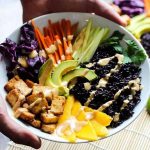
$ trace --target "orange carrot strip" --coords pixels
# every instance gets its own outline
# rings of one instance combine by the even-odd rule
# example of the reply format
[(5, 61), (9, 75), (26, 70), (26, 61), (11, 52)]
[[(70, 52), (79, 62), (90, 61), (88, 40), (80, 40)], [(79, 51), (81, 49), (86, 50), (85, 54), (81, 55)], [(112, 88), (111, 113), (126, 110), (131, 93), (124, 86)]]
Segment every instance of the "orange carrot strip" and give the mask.
[(66, 60), (71, 60), (72, 58), (71, 54), (67, 54), (69, 53), (67, 52), (69, 48), (68, 43), (67, 45), (67, 40), (65, 36), (64, 32), (61, 25), (60, 26), (60, 31), (62, 32), (63, 38), (63, 45), (65, 54)]
[(67, 31), (67, 35), (71, 35), (72, 34), (71, 31), (71, 24), (70, 20), (66, 20), (66, 24), (67, 28), (66, 27)]
[(33, 26), (36, 38), (38, 42), (40, 50), (41, 48), (42, 50), (42, 45), (40, 41), (40, 39), (38, 35), (37, 30), (35, 24), (33, 20), (31, 20), (31, 25)]
[(38, 42), (40, 50), (41, 49), (43, 49), (42, 44), (40, 40), (40, 37), (39, 37), (37, 29), (35, 27), (35, 32), (36, 38)]
[(59, 60), (59, 56), (57, 52), (54, 53), (54, 54), (56, 62), (58, 63), (60, 59)]
[(48, 27), (48, 34), (50, 39), (53, 44), (54, 42), (54, 38), (52, 33), (50, 29)]
[(51, 41), (49, 36), (46, 36), (47, 42), (49, 43), (49, 47), (52, 43), (52, 41)]
[(67, 20), (63, 19), (61, 21), (61, 26), (64, 32), (64, 36), (67, 37), (66, 26), (66, 21)]
[(71, 55), (69, 54), (70, 55), (66, 55), (66, 60), (72, 60), (73, 59)]
[(37, 26), (37, 31), (38, 35), (40, 38), (42, 44), (45, 50), (47, 47), (45, 43), (44, 38), (44, 37), (40, 31), (40, 30)]
[(45, 45), (46, 43), (46, 48), (50, 47), (49, 46), (49, 42), (48, 44), (46, 37), (44, 37)]
[(61, 59), (61, 60), (65, 60), (65, 56), (63, 50), (62, 44), (60, 39), (58, 35), (55, 35), (55, 38), (57, 43), (59, 56)]
[(56, 63), (55, 56), (52, 54), (47, 55), (49, 56), (49, 59), (50, 57), (55, 65)]
[(145, 8), (145, 10), (148, 16), (150, 16), (150, 0), (144, 0)]
[(47, 28), (45, 26), (43, 29), (44, 36), (47, 36), (48, 34)]

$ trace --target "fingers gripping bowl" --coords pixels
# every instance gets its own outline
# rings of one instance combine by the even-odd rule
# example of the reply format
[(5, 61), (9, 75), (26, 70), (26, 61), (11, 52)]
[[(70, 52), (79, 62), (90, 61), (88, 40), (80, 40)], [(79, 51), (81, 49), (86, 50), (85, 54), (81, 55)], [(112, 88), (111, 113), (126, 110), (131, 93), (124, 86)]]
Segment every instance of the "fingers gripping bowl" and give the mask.
[[(109, 35), (113, 35), (112, 34), (115, 30), (119, 31), (125, 35), (123, 39), (126, 40), (133, 40), (138, 46), (138, 47), (142, 49), (142, 47), (138, 41), (127, 31), (122, 27), (108, 20), (98, 16), (90, 14), (84, 13), (58, 13), (54, 14), (50, 14), (43, 16), (34, 19), (34, 23), (41, 29), (45, 26), (47, 25), (47, 20), (51, 19), (52, 22), (56, 22), (61, 20), (65, 18), (70, 20), (72, 24), (73, 23), (79, 22), (78, 28), (79, 32), (83, 28), (89, 19), (90, 17), (93, 21), (94, 26), (100, 26), (104, 28), (107, 27), (111, 30), (110, 31)], [(134, 114), (127, 120), (118, 126), (114, 128), (108, 128), (109, 132), (108, 136), (116, 133), (124, 128), (132, 122), (140, 113), (144, 107), (149, 96), (150, 91), (149, 88), (150, 77), (149, 76), (150, 72), (149, 65), (147, 57), (144, 62), (140, 65), (141, 71), (139, 76), (141, 77), (141, 85), (144, 87), (141, 92), (140, 96), (141, 100), (134, 109)], [(8, 111), (10, 116), (17, 122), (21, 125), (27, 128), (32, 132), (42, 138), (49, 140), (60, 142), (68, 142), (68, 141), (54, 134), (48, 134), (41, 131), (15, 118), (12, 109), (8, 103), (7, 105)], [(4, 98), (5, 98), (6, 94), (4, 87), (5, 85), (8, 81), (7, 75), (6, 68), (7, 61), (4, 59), (2, 59), (0, 64), (0, 68), (1, 76), (0, 81), (1, 85), (0, 86), (1, 92)], [(20, 29), (18, 29), (12, 33), (9, 37), (12, 40), (17, 43), (20, 35)], [(76, 143), (77, 142), (86, 142), (86, 140), (77, 139)], [(82, 64), (82, 68), (83, 66), (85, 67), (84, 61), (82, 62), (83, 59), (78, 59), (80, 60)], [(127, 47), (126, 46), (122, 39), (121, 44), (123, 47)], [(111, 54), (109, 58), (113, 59)], [(129, 71), (133, 71), (134, 67)], [(82, 101), (81, 102), (83, 105)]]

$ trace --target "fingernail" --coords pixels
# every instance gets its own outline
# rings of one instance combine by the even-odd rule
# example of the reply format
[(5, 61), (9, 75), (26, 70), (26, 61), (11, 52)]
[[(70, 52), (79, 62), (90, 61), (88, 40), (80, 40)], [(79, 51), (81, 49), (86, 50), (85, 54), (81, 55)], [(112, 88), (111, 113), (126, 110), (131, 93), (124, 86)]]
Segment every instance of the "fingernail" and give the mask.
[(39, 149), (41, 146), (41, 139), (37, 137), (36, 140), (30, 142), (31, 146), (36, 149)]

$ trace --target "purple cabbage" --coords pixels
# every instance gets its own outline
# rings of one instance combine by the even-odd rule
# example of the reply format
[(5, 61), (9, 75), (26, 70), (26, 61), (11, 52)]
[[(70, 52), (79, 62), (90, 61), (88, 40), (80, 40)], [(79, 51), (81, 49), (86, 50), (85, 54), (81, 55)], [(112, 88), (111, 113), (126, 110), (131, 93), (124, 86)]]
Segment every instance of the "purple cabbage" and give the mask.
[[(35, 82), (38, 82), (38, 75), (40, 67), (44, 64), (46, 60), (44, 57), (40, 56), (39, 55), (34, 58), (29, 58), (29, 54), (34, 50), (35, 50), (38, 52), (39, 52), (39, 48), (38, 43), (35, 37), (35, 34), (33, 28), (30, 24), (26, 24), (20, 28), (20, 37), (18, 43), (19, 44), (17, 44), (9, 39), (6, 39), (6, 41), (4, 43), (0, 44), (0, 52), (9, 62), (8, 66), (7, 67), (7, 75), (9, 79), (16, 75), (17, 74), (23, 79), (29, 79)], [(18, 58), (22, 56), (26, 56), (27, 57), (27, 61), (28, 67), (26, 68), (22, 67), (18, 62)]]
[(25, 24), (25, 25), (21, 27), (20, 32), (20, 39), (19, 44), (17, 50), (18, 54), (25, 55), (27, 55), (34, 50), (37, 50), (38, 52), (38, 43), (36, 39), (35, 40), (35, 36), (34, 31), (32, 26), (28, 24)]
[(144, 12), (144, 2), (141, 0), (114, 0), (114, 4), (119, 6), (122, 11), (123, 14), (126, 14), (130, 16), (131, 17), (141, 14)]
[(17, 45), (17, 44), (9, 39), (6, 39), (6, 41), (4, 43), (0, 44), (0, 53), (9, 60), (10, 63), (16, 63), (17, 59), (16, 51)]

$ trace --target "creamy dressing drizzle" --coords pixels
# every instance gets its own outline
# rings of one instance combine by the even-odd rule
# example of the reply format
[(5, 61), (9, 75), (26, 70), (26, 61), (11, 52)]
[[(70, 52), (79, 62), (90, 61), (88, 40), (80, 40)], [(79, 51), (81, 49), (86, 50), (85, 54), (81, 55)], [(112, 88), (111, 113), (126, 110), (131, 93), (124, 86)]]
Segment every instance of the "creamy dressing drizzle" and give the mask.
[(113, 58), (117, 57), (118, 61), (116, 66), (112, 69), (111, 69), (109, 73), (108, 74), (107, 73), (105, 77), (100, 79), (98, 85), (95, 87), (99, 88), (102, 87), (106, 87), (106, 83), (107, 84), (110, 77), (112, 73), (118, 72), (120, 67), (120, 64), (124, 63), (123, 62), (124, 56), (120, 54), (115, 54), (117, 55), (108, 58), (100, 59), (98, 62), (99, 65), (104, 66), (108, 64), (110, 60), (111, 61)]
[(80, 130), (82, 130), (80, 129), (88, 123), (85, 121), (79, 121), (73, 116), (71, 117), (63, 123), (57, 126), (56, 130), (55, 131), (58, 136), (64, 136), (65, 132), (66, 129), (69, 128), (70, 128), (70, 132), (71, 131), (70, 133), (79, 131)]
[(105, 103), (98, 108), (99, 111), (102, 111), (111, 105), (114, 101), (115, 100), (110, 100), (112, 101), (109, 101)]
[[(60, 136), (68, 135), (74, 132), (77, 132), (81, 130), (83, 126), (84, 127), (87, 123), (87, 120), (90, 120), (94, 118), (94, 112), (85, 112), (85, 121), (79, 121), (74, 117), (76, 116), (72, 116), (67, 120), (63, 123), (57, 126), (56, 130), (55, 131), (56, 134)], [(82, 106), (79, 112), (79, 114), (81, 110), (85, 110), (83, 109), (86, 107)], [(71, 132), (66, 132), (66, 128), (67, 130), (69, 127), (70, 131)]]
[[(118, 61), (117, 65), (112, 69), (111, 68), (110, 73), (106, 74), (106, 75), (105, 77), (100, 79), (98, 85), (96, 86), (97, 88), (104, 87), (105, 87), (108, 82), (109, 78), (110, 78), (111, 74), (116, 72), (119, 71), (120, 65), (121, 64), (122, 64), (124, 57), (124, 56), (120, 54), (115, 54), (117, 55), (108, 58), (100, 59), (98, 62), (99, 65), (103, 65), (104, 66), (108, 64), (110, 60), (111, 60), (116, 57), (117, 57)], [(96, 91), (92, 91), (90, 94), (89, 98), (88, 99), (84, 104), (86, 106), (90, 105), (89, 104), (92, 100)], [(90, 67), (94, 64), (90, 63), (86, 65), (90, 66), (88, 67)]]
[[(114, 100), (109, 101), (99, 107), (98, 110), (101, 111), (105, 110), (106, 108), (113, 104), (114, 101), (118, 98), (121, 93), (122, 92), (126, 89), (132, 88), (131, 89), (131, 93), (128, 97), (128, 98), (124, 100), (122, 105), (120, 109), (121, 110), (122, 110), (127, 106), (130, 101), (131, 100), (132, 100), (134, 95), (135, 95), (137, 91), (142, 90), (140, 89), (144, 87), (141, 87), (140, 83), (140, 79), (138, 78), (135, 79), (130, 81), (129, 80), (128, 84), (118, 91), (116, 93), (114, 96)], [(115, 111), (115, 115), (113, 117), (113, 121), (115, 122), (119, 121), (120, 117), (120, 113), (116, 112)]]
[[(132, 88), (131, 89), (131, 95), (130, 95), (127, 97), (129, 98), (124, 100), (122, 105), (120, 109), (121, 110), (122, 110), (127, 106), (130, 101), (131, 100), (132, 100), (134, 95), (135, 95), (137, 91), (141, 90), (140, 80), (141, 79), (137, 78), (136, 79), (129, 81), (127, 86), (126, 86), (122, 89), (117, 92), (114, 97), (114, 99), (117, 99), (123, 90), (124, 91), (126, 89)], [(120, 117), (120, 113), (117, 113), (117, 111), (113, 117), (113, 121), (115, 122), (119, 121)]]
[(92, 100), (96, 91), (92, 91), (91, 93), (90, 91), (90, 95), (86, 102), (83, 104), (86, 106), (90, 105), (89, 104)]

